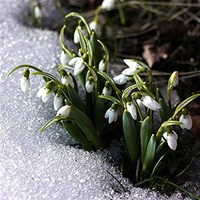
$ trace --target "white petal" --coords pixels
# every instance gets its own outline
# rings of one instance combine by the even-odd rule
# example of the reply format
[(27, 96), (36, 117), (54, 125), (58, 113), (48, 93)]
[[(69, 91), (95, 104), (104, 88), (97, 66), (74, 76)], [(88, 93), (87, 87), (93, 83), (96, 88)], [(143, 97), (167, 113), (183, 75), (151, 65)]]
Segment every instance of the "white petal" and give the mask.
[(70, 106), (66, 105), (62, 107), (58, 110), (57, 115), (57, 116), (68, 117), (70, 112)]
[(100, 70), (98, 71), (106, 71), (106, 68), (104, 60), (101, 60), (99, 63), (98, 69)]
[(134, 72), (138, 72), (138, 70), (134, 68), (126, 68), (128, 69), (124, 69), (122, 72), (122, 74), (126, 75), (127, 76), (133, 76), (134, 74)]
[(172, 133), (167, 133), (166, 131), (163, 135), (163, 136), (166, 140), (168, 145), (172, 150), (176, 150), (177, 146), (177, 142), (178, 136), (176, 133), (177, 132), (172, 131)]
[(109, 11), (110, 10), (115, 6), (115, 0), (104, 0), (102, 3), (102, 8)]
[(57, 94), (56, 94), (54, 98), (54, 110), (56, 110), (57, 111), (61, 106), (62, 108), (63, 102), (63, 97)]
[(45, 91), (45, 86), (42, 87), (42, 89), (41, 87), (37, 93), (37, 97), (40, 98), (41, 98), (43, 94)]
[(144, 96), (142, 100), (142, 103), (148, 108), (155, 111), (161, 108), (160, 104), (152, 98), (149, 96)]
[(69, 61), (70, 60), (70, 56), (66, 53), (63, 51), (62, 51), (60, 56), (60, 60), (61, 64), (62, 64), (66, 65)]
[(100, 35), (100, 28), (99, 24), (95, 21), (91, 21), (89, 24), (89, 25), (92, 31), (93, 29), (95, 31), (97, 35)]
[(80, 74), (84, 69), (85, 67), (83, 59), (79, 59), (75, 64), (74, 69), (74, 75)]
[(87, 92), (90, 93), (91, 93), (94, 87), (94, 83), (89, 81), (87, 81), (85, 87)]
[(80, 39), (78, 31), (78, 26), (75, 30), (74, 35), (74, 43), (76, 44), (80, 42)]
[(109, 97), (112, 93), (112, 88), (110, 87), (111, 88), (104, 87), (102, 93), (104, 95), (108, 95)]
[(130, 59), (125, 59), (123, 60), (128, 67), (131, 68), (135, 69), (135, 70), (139, 68), (140, 67), (141, 67), (137, 62), (133, 61)]
[(114, 80), (116, 84), (122, 85), (126, 83), (127, 83), (128, 79), (128, 77), (122, 74), (121, 74), (117, 76), (112, 79)]
[(68, 63), (70, 65), (74, 65), (77, 61), (81, 59), (80, 57), (75, 57), (71, 59)]
[(136, 120), (137, 119), (137, 115), (136, 108), (133, 102), (127, 102), (127, 111), (131, 114), (132, 118)]
[(190, 115), (185, 116), (181, 115), (180, 119), (178, 120), (183, 123), (183, 124), (179, 126), (183, 129), (187, 129), (190, 130), (192, 127), (192, 119)]
[(118, 112), (117, 111), (112, 109), (113, 108), (109, 108), (106, 112), (104, 117), (107, 118), (108, 118), (108, 120), (109, 124), (113, 122), (114, 121), (115, 122), (117, 120), (118, 116)]
[(68, 75), (61, 77), (61, 80), (62, 84), (66, 85), (67, 83), (70, 84), (74, 89), (74, 85), (73, 78), (70, 76), (72, 75)]
[(20, 80), (20, 84), (21, 90), (25, 93), (29, 90), (30, 86), (30, 79), (23, 76)]
[(49, 100), (52, 94), (53, 93), (48, 91), (50, 90), (46, 88), (44, 88), (45, 92), (43, 92), (42, 97), (42, 101), (45, 103)]
[(40, 7), (39, 6), (35, 6), (34, 9), (34, 14), (36, 19), (43, 17), (42, 16), (42, 12)]

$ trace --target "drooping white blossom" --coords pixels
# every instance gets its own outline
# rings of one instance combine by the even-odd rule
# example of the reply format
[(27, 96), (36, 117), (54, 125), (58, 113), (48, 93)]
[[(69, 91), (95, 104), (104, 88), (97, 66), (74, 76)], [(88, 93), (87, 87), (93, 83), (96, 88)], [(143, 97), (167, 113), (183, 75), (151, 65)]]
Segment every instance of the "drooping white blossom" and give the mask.
[(66, 75), (61, 77), (61, 80), (62, 84), (67, 85), (65, 84), (70, 84), (72, 88), (73, 87), (74, 89), (74, 82), (72, 76), (70, 74), (66, 74)]
[(106, 71), (106, 64), (103, 58), (99, 63), (98, 67), (99, 71), (103, 71), (102, 72)]
[(142, 102), (144, 105), (146, 107), (150, 109), (155, 111), (160, 109), (161, 107), (159, 103), (151, 97), (149, 96), (146, 96), (142, 97)]
[(63, 99), (62, 95), (60, 95), (57, 93), (54, 98), (54, 110), (56, 110), (56, 111), (63, 106)]
[(126, 105), (127, 106), (127, 110), (131, 115), (134, 120), (137, 120), (137, 114), (136, 107), (133, 101), (129, 102), (127, 102)]
[(119, 75), (114, 77), (113, 79), (116, 84), (121, 85), (126, 84), (128, 81), (128, 77), (123, 74), (121, 74)]
[(28, 91), (30, 87), (30, 80), (29, 76), (28, 78), (24, 76), (20, 79), (20, 85), (21, 89), (24, 93), (28, 92)]
[(184, 124), (182, 124), (179, 126), (183, 129), (187, 129), (190, 130), (192, 127), (192, 119), (190, 115), (189, 114), (185, 116), (182, 114), (180, 117), (179, 121), (183, 123)]
[(66, 117), (66, 119), (69, 115), (70, 111), (70, 106), (66, 105), (62, 107), (57, 111), (57, 115), (56, 116)]
[(60, 60), (61, 64), (66, 65), (69, 61), (71, 59), (69, 55), (69, 54), (62, 50), (60, 57)]
[(118, 117), (118, 111), (116, 109), (110, 108), (106, 111), (106, 112), (104, 116), (105, 118), (109, 118), (108, 119), (109, 124), (113, 122), (113, 121), (116, 122)]
[(89, 82), (91, 81), (87, 80), (85, 86), (87, 92), (90, 93), (91, 93), (94, 87), (94, 82)]
[(47, 86), (42, 86), (44, 87), (40, 88), (37, 94), (37, 97), (42, 99), (42, 100), (44, 103), (48, 101), (50, 98), (52, 94), (52, 92), (47, 88), (45, 87)]
[(164, 139), (168, 142), (167, 143), (170, 148), (170, 149), (175, 150), (176, 150), (177, 146), (177, 142), (178, 136), (175, 131), (171, 131), (170, 133), (166, 132), (163, 134), (163, 138), (166, 138)]
[(37, 4), (34, 8), (34, 15), (36, 19), (38, 19), (42, 17), (42, 10), (41, 9)]
[(74, 57), (76, 58), (72, 58), (68, 63), (69, 65), (73, 65), (74, 67), (74, 74), (75, 76), (79, 74), (83, 71), (85, 67), (84, 60), (80, 57)]
[(109, 97), (112, 93), (112, 87), (107, 87), (105, 86), (102, 91), (103, 96), (104, 95), (108, 95)]
[(138, 63), (130, 59), (124, 59), (125, 64), (128, 65), (129, 68), (123, 70), (122, 73), (123, 74), (127, 76), (133, 76), (136, 71), (136, 73), (139, 72), (139, 68), (141, 67)]
[(96, 22), (98, 21), (91, 21), (89, 24), (89, 25), (92, 31), (93, 29), (97, 35), (100, 35), (101, 34), (100, 25)]
[(103, 0), (102, 5), (101, 3), (102, 9), (103, 9), (108, 11), (112, 9), (115, 5), (116, 1), (115, 3), (115, 0)]

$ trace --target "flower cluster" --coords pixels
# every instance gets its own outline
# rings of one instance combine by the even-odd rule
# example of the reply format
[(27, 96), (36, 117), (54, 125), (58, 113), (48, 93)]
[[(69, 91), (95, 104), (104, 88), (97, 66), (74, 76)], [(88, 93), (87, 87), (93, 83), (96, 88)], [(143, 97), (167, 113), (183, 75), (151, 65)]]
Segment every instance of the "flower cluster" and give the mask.
[[(25, 68), (23, 75), (20, 81), (21, 90), (25, 93), (29, 91), (31, 75), (41, 75), (46, 82), (36, 95), (45, 103), (54, 95), (53, 106), (56, 112), (55, 116), (46, 123), (41, 129), (42, 131), (55, 123), (59, 123), (71, 136), (75, 138), (80, 145), (89, 151), (106, 148), (104, 138), (108, 138), (108, 126), (115, 128), (115, 123), (120, 124), (122, 128), (120, 133), (121, 140), (124, 148), (125, 156), (123, 165), (126, 172), (141, 174), (150, 174), (155, 171), (155, 167), (162, 165), (161, 160), (165, 157), (171, 161), (170, 153), (174, 153), (178, 146), (178, 141), (180, 136), (176, 133), (177, 127), (188, 130), (192, 128), (192, 119), (188, 111), (185, 106), (200, 95), (196, 94), (190, 97), (178, 104), (171, 105), (171, 92), (178, 86), (178, 72), (173, 72), (168, 81), (167, 90), (167, 103), (159, 88), (155, 88), (153, 81), (151, 69), (144, 63), (140, 61), (132, 59), (125, 59), (123, 60), (127, 68), (123, 69), (121, 73), (115, 77), (111, 77), (108, 72), (109, 66), (109, 54), (105, 45), (97, 38), (95, 25), (88, 24), (82, 16), (74, 12), (67, 15), (66, 19), (72, 18), (77, 18), (79, 22), (74, 32), (74, 42), (79, 48), (78, 52), (69, 49), (64, 42), (64, 32), (67, 26), (63, 26), (60, 33), (60, 43), (62, 48), (60, 58), (60, 63), (58, 70), (59, 78), (34, 66), (30, 65), (20, 65), (13, 69), (8, 75), (21, 68)], [(114, 7), (115, 0), (111, 1), (105, 0), (102, 4), (102, 9), (109, 10)], [(155, 112), (160, 115), (161, 124), (158, 130), (155, 129), (154, 124)], [(143, 72), (148, 78), (143, 79), (139, 72)], [(85, 95), (80, 95), (80, 87), (82, 86)], [(141, 170), (141, 173), (133, 172), (135, 170)]]

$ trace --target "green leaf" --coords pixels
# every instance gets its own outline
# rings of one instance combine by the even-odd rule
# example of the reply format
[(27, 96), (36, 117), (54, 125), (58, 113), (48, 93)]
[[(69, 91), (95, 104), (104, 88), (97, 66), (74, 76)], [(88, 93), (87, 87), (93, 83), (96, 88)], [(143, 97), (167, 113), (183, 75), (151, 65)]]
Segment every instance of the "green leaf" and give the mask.
[(64, 117), (56, 116), (54, 117), (47, 122), (40, 130), (40, 132), (42, 132), (50, 126), (61, 121), (62, 120), (67, 118)]
[(25, 64), (17, 66), (9, 72), (6, 76), (7, 79), (14, 71), (15, 71), (22, 68), (29, 68), (35, 70), (39, 72), (41, 72), (43, 71), (38, 68), (34, 66), (28, 64)]
[(159, 98), (159, 103), (161, 107), (159, 110), (160, 114), (160, 115), (162, 122), (167, 121), (172, 115), (172, 111), (171, 110), (164, 100), (165, 99)]
[(123, 131), (124, 137), (128, 152), (130, 158), (132, 163), (135, 163), (137, 160), (139, 156), (140, 150), (140, 146), (139, 135), (135, 125), (135, 120), (131, 117), (130, 113), (126, 110), (124, 110), (123, 117)]
[(99, 95), (98, 97), (102, 99), (108, 100), (114, 103), (116, 103), (123, 106), (124, 105), (120, 102), (122, 101), (120, 101), (115, 97), (107, 95)]
[(94, 127), (92, 123), (89, 118), (88, 118), (86, 114), (85, 114), (80, 110), (74, 107), (72, 107), (70, 112), (70, 116), (75, 120), (78, 125), (84, 133), (89, 141), (98, 149), (100, 149), (102, 145), (100, 140)]
[(142, 122), (140, 130), (140, 136), (141, 152), (141, 160), (142, 164), (143, 164), (146, 152), (146, 150), (148, 143), (153, 131), (153, 127), (152, 122), (149, 117), (149, 116)]
[(188, 104), (195, 99), (200, 96), (200, 94), (195, 94), (186, 99), (178, 105), (172, 117), (173, 120), (179, 112)]
[(89, 141), (86, 138), (84, 134), (79, 127), (75, 126), (76, 125), (72, 122), (68, 122), (63, 120), (61, 122), (66, 131), (78, 142), (87, 150), (90, 151), (92, 150), (92, 146), (91, 148)]
[(150, 171), (152, 169), (154, 162), (156, 147), (156, 138), (154, 134), (153, 133), (148, 143), (145, 156), (143, 165), (142, 166), (142, 171), (145, 172)]

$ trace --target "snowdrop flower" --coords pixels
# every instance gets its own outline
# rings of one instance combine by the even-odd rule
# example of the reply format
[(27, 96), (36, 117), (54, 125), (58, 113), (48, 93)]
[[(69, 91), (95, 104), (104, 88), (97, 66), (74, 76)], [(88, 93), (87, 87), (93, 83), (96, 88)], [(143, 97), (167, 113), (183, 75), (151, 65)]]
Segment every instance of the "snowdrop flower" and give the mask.
[(106, 95), (110, 96), (112, 93), (112, 88), (111, 87), (107, 87), (105, 86), (102, 91), (102, 94), (105, 95)]
[(141, 67), (137, 62), (133, 61), (130, 59), (124, 59), (124, 61), (129, 68), (126, 69), (122, 71), (122, 75), (123, 74), (127, 76), (133, 76), (136, 71), (137, 74), (140, 70), (138, 69)]
[(118, 117), (117, 104), (113, 103), (111, 106), (106, 112), (104, 116), (105, 118), (109, 118), (108, 119), (109, 124), (113, 122), (113, 121), (116, 122)]
[(94, 87), (93, 77), (89, 77), (89, 78), (86, 82), (85, 87), (87, 92), (90, 93), (91, 93)]
[(95, 31), (97, 35), (100, 35), (100, 30), (101, 32), (100, 27), (97, 21), (91, 21), (89, 24), (89, 25), (92, 31), (93, 29)]
[(72, 58), (68, 63), (70, 65), (74, 65), (74, 74), (75, 76), (79, 74), (83, 71), (85, 67), (84, 60), (80, 57), (74, 57), (76, 58)]
[(61, 108), (63, 104), (63, 100), (64, 100), (62, 95), (61, 95), (58, 93), (57, 93), (54, 98), (54, 110), (56, 110), (56, 111), (60, 108)]
[(36, 19), (38, 19), (42, 17), (42, 10), (41, 9), (37, 4), (34, 8), (34, 14)]
[(176, 150), (177, 146), (177, 142), (178, 136), (176, 133), (177, 132), (172, 131), (172, 130), (168, 132), (168, 130), (163, 134), (163, 138), (167, 141), (167, 143), (170, 148), (170, 149), (175, 150)]
[(106, 64), (104, 59), (102, 59), (99, 63), (98, 67), (99, 71), (105, 72), (106, 70)]
[(110, 125), (113, 121), (116, 122), (118, 117), (118, 113), (116, 109), (113, 109), (112, 107), (110, 108), (106, 111), (106, 112), (104, 117), (107, 118), (108, 118), (108, 121)]
[(55, 116), (66, 117), (66, 119), (69, 115), (70, 111), (70, 106), (66, 105), (62, 107), (57, 111), (57, 115)]
[(69, 74), (68, 74), (63, 70), (65, 73), (66, 74), (63, 73), (62, 77), (61, 75), (61, 80), (62, 84), (67, 85), (65, 84), (70, 84), (73, 89), (74, 87), (74, 82), (72, 76)]
[(187, 109), (183, 109), (182, 111), (182, 115), (180, 117), (179, 121), (183, 123), (182, 125), (179, 126), (183, 129), (187, 129), (190, 130), (192, 127), (192, 118), (191, 117), (188, 113)]
[(155, 111), (160, 109), (161, 108), (160, 104), (151, 97), (149, 96), (146, 96), (142, 97), (142, 102), (144, 105), (145, 106), (150, 109)]
[(42, 100), (44, 103), (48, 101), (50, 98), (52, 94), (52, 92), (50, 92), (50, 90), (45, 87), (47, 86), (42, 86), (44, 87), (40, 88), (37, 94), (37, 97), (42, 99)]
[(168, 82), (168, 87), (172, 87), (173, 88), (177, 86), (179, 84), (178, 71), (174, 71), (171, 75)]
[(119, 85), (123, 85), (123, 84), (127, 83), (128, 79), (128, 77), (123, 74), (121, 74), (113, 78), (114, 82)]
[(20, 85), (21, 89), (24, 93), (28, 92), (28, 91), (30, 87), (30, 80), (29, 76), (30, 72), (27, 68), (24, 72), (23, 76), (20, 80)]
[(133, 101), (128, 102), (126, 104), (127, 110), (131, 115), (134, 120), (137, 120), (137, 113), (135, 105)]
[(78, 44), (80, 41), (79, 31), (83, 31), (82, 32), (86, 37), (87, 35), (87, 31), (80, 26), (77, 26), (74, 32), (74, 34), (73, 39), (75, 44)]
[(102, 5), (102, 9), (109, 11), (110, 10), (115, 6), (115, 0), (103, 0), (101, 7)]
[(60, 60), (61, 64), (62, 64), (66, 65), (70, 59), (70, 57), (68, 53), (66, 53), (63, 49), (60, 56)]

